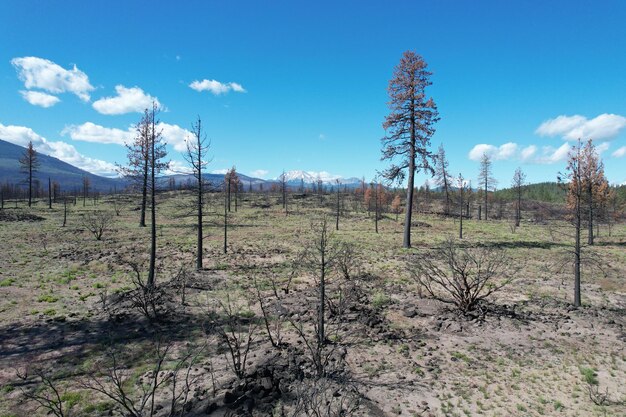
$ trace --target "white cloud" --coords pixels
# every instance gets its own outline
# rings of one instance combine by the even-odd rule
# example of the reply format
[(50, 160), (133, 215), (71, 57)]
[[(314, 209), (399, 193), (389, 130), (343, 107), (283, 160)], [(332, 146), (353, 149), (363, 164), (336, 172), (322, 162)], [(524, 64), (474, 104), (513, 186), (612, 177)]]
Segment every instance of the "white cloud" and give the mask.
[(260, 169), (256, 170), (255, 170), (250, 173), (251, 176), (257, 178), (264, 178), (269, 172), (268, 170)]
[(182, 161), (176, 160), (171, 160), (169, 163), (169, 168), (164, 171), (165, 175), (186, 174), (192, 174), (193, 170), (188, 163)]
[(131, 127), (127, 130), (123, 130), (115, 128), (109, 128), (98, 125), (91, 122), (87, 122), (80, 125), (70, 125), (65, 127), (61, 132), (62, 135), (69, 135), (70, 139), (95, 143), (112, 144), (124, 145), (132, 140), (135, 133), (133, 128)]
[(509, 142), (497, 147), (493, 145), (485, 144), (478, 144), (473, 147), (470, 151), (468, 155), (470, 159), (475, 161), (479, 161), (485, 153), (486, 154), (496, 160), (505, 160), (512, 159), (517, 153), (518, 147), (517, 143)]
[(211, 174), (215, 174), (224, 175), (230, 170), (228, 169), (218, 169), (210, 171)]
[(564, 142), (559, 148), (555, 148), (548, 146), (542, 148), (542, 156), (538, 157), (535, 162), (543, 164), (550, 164), (555, 163), (562, 162), (566, 160), (571, 148), (570, 144)]
[(115, 88), (117, 96), (111, 97), (105, 97), (98, 100), (93, 103), (93, 108), (101, 114), (110, 115), (116, 115), (134, 112), (142, 112), (146, 109), (152, 107), (153, 101), (161, 110), (162, 106), (158, 99), (147, 94), (139, 87), (134, 87), (128, 88), (118, 84)]
[(202, 81), (195, 80), (188, 86), (191, 88), (199, 92), (208, 91), (215, 95), (225, 94), (231, 91), (242, 93), (247, 92), (242, 85), (234, 82), (226, 83), (222, 83), (216, 80), (203, 79)]
[(580, 115), (568, 116), (562, 115), (544, 122), (536, 129), (535, 133), (541, 136), (547, 136), (549, 137), (560, 136), (567, 140), (585, 139), (590, 138), (594, 140), (609, 139), (618, 135), (626, 126), (626, 118), (620, 115), (604, 113), (590, 120), (585, 117)]
[(620, 158), (626, 156), (626, 146), (622, 146), (616, 150), (611, 154), (613, 156), (611, 157)]
[(487, 144), (476, 144), (470, 151), (468, 155), (469, 159), (476, 161), (480, 161), (483, 155), (488, 154), (486, 155), (491, 155), (495, 152), (497, 148), (495, 146)]
[[(474, 146), (467, 156), (474, 161), (480, 161), (484, 153), (496, 160), (512, 160), (516, 159), (528, 163), (549, 164), (558, 163), (566, 160), (571, 147), (568, 141), (557, 148), (550, 146), (543, 146), (539, 155), (537, 145), (529, 145), (521, 149), (517, 144), (511, 142), (498, 146), (487, 144), (479, 144)], [(606, 151), (610, 145), (609, 142), (601, 142), (596, 148), (599, 154)]]
[(187, 149), (186, 143), (189, 138), (193, 136), (192, 132), (177, 125), (173, 125), (161, 122), (157, 126), (157, 130), (161, 130), (163, 139), (177, 151), (180, 152), (185, 152)]
[(536, 153), (537, 151), (537, 146), (533, 145), (530, 145), (522, 149), (520, 157), (524, 161), (530, 160)]
[(605, 152), (609, 149), (610, 145), (610, 143), (608, 142), (603, 142), (596, 145), (596, 153), (599, 155)]
[(109, 176), (116, 176), (117, 174), (115, 165), (105, 161), (91, 158), (81, 154), (71, 145), (61, 141), (49, 141), (35, 132), (29, 127), (9, 125), (7, 126), (0, 124), (0, 139), (22, 146), (26, 146), (31, 140), (36, 150), (40, 153), (54, 157), (84, 170), (98, 175)]
[(27, 89), (38, 88), (56, 94), (67, 92), (73, 93), (84, 101), (89, 101), (90, 97), (89, 92), (95, 89), (89, 82), (88, 76), (74, 65), (73, 69), (67, 70), (52, 61), (36, 57), (22, 57), (12, 59), (11, 64), (15, 67), (18, 72), (18, 76), (23, 82)]
[[(70, 125), (65, 127), (60, 134), (67, 135), (74, 140), (96, 143), (124, 145), (132, 141), (136, 134), (135, 126), (132, 125), (126, 130), (104, 127), (91, 122), (87, 122), (80, 125)], [(161, 132), (163, 140), (177, 151), (182, 152), (186, 151), (186, 140), (193, 135), (190, 131), (179, 126), (161, 122), (156, 125), (156, 130)]]
[(25, 91), (23, 90), (19, 92), (25, 100), (31, 104), (34, 105), (46, 108), (50, 107), (60, 102), (60, 99), (56, 96), (36, 91)]

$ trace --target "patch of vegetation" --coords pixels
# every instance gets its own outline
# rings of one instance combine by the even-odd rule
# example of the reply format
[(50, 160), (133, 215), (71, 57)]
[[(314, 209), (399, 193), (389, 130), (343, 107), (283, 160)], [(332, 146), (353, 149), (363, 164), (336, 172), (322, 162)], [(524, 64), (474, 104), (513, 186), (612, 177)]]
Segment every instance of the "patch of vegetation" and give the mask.
[(16, 279), (10, 278), (6, 278), (8, 279), (2, 279), (4, 280), (0, 281), (0, 287), (6, 287), (10, 286), (17, 281), (14, 280)]
[(59, 300), (60, 299), (56, 296), (51, 294), (43, 294), (45, 295), (40, 295), (37, 300), (39, 302), (53, 303)]
[(371, 302), (373, 307), (376, 309), (381, 309), (389, 305), (392, 301), (390, 297), (381, 291), (378, 291), (373, 294)]

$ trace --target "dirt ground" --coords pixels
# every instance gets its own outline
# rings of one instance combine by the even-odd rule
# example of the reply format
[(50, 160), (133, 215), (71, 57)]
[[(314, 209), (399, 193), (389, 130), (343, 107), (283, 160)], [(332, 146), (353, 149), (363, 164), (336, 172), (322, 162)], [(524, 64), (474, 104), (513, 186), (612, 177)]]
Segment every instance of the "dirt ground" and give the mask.
[[(317, 196), (290, 200), (289, 215), (285, 214), (277, 196), (246, 195), (229, 217), (228, 253), (222, 253), (223, 237), (222, 196), (212, 195), (207, 205), (204, 269), (194, 271), (195, 231), (188, 195), (177, 191), (159, 196), (157, 237), (158, 241), (157, 281), (163, 286), (165, 304), (159, 320), (150, 323), (137, 308), (126, 308), (122, 298), (133, 288), (131, 263), (146, 264), (150, 229), (138, 227), (137, 200), (131, 196), (116, 197), (121, 211), (99, 242), (82, 224), (80, 215), (93, 210), (113, 211), (113, 197), (70, 207), (67, 226), (62, 228), (63, 206), (57, 203), (50, 211), (42, 202), (33, 208), (5, 208), (0, 227), (0, 417), (48, 415), (27, 393), (48, 393), (37, 381), (35, 370), (44, 370), (57, 388), (66, 416), (124, 415), (112, 399), (87, 387), (105, 376), (105, 363), (117, 351), (129, 394), (137, 399), (154, 374), (154, 360), (167, 344), (169, 350), (160, 374), (166, 380), (186, 354), (195, 359), (189, 369), (190, 395), (179, 415), (308, 415), (298, 409), (304, 398), (332, 407), (354, 408), (354, 416), (626, 416), (626, 224), (602, 227), (593, 247), (584, 247), (582, 308), (573, 309), (572, 241), (567, 223), (535, 223), (530, 212), (517, 230), (506, 220), (465, 220), (462, 247), (496, 247), (505, 250), (516, 270), (513, 282), (481, 305), (481, 311), (462, 316), (448, 305), (427, 297), (407, 269), (406, 256), (423, 252), (458, 234), (456, 220), (432, 214), (417, 213), (411, 250), (401, 249), (402, 225), (393, 214), (384, 215), (375, 234), (373, 217), (347, 198), (336, 232), (332, 196), (326, 196), (327, 208), (320, 208)], [(334, 269), (327, 277), (329, 298), (342, 307), (329, 312), (327, 333), (330, 338), (326, 378), (318, 379), (307, 341), (312, 341), (317, 298), (317, 271), (299, 266), (300, 252), (315, 240), (310, 221), (328, 212), (334, 240), (353, 247), (353, 269), (348, 280)], [(219, 328), (227, 329), (222, 305), (230, 305), (245, 328), (240, 334), (250, 339), (243, 375), (237, 376)], [(281, 330), (282, 344), (274, 348), (267, 337), (259, 297), (273, 313), (272, 325)], [(158, 393), (154, 415), (168, 415), (168, 388)], [(606, 397), (596, 405), (590, 392)], [(28, 378), (17, 377), (28, 370)]]

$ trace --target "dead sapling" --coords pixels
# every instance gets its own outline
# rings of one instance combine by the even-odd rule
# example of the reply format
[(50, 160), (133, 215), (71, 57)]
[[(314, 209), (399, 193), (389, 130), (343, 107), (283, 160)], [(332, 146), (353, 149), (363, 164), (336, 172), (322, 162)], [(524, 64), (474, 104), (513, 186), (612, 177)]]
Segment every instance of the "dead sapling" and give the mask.
[(284, 285), (281, 286), (278, 282), (278, 277), (274, 274), (270, 272), (269, 279), (269, 285), (272, 291), (272, 295), (267, 295), (268, 290), (264, 290), (263, 286), (255, 276), (254, 279), (254, 284), (256, 299), (260, 307), (262, 313), (264, 326), (269, 340), (273, 347), (280, 349), (284, 346), (282, 330), (284, 325), (285, 310), (282, 304), (282, 298), (289, 292), (289, 288), (292, 278), (292, 274)]
[(82, 225), (90, 232), (91, 232), (98, 241), (102, 240), (103, 235), (106, 231), (110, 229), (113, 224), (113, 214), (107, 211), (96, 210), (92, 212), (88, 212), (82, 215)]
[(292, 417), (302, 416), (313, 417), (319, 417), (352, 416), (358, 411), (361, 400), (361, 395), (354, 384), (341, 378), (320, 378), (316, 379), (311, 379), (300, 382), (296, 385), (294, 390), (295, 400), (292, 408), (285, 415)]
[(150, 322), (158, 321), (166, 312), (168, 303), (168, 295), (165, 290), (164, 285), (156, 285), (150, 286), (144, 278), (144, 274), (139, 263), (132, 261), (120, 261), (126, 264), (130, 271), (130, 277), (133, 287), (126, 291), (120, 293), (114, 297), (107, 297), (106, 294), (101, 295), (101, 301), (104, 311), (111, 317), (115, 315), (120, 309), (131, 309), (139, 312)]
[(467, 314), (479, 308), (481, 302), (512, 282), (517, 272), (522, 267), (513, 263), (504, 250), (492, 247), (482, 247), (468, 248), (460, 247), (453, 239), (448, 239), (439, 248), (422, 252), (408, 258), (408, 269), (420, 286), (433, 298), (444, 303), (454, 305), (457, 310), (463, 314)]
[(31, 384), (36, 384), (33, 389), (22, 388), (22, 393), (26, 399), (37, 403), (37, 410), (42, 409), (47, 410), (46, 414), (53, 415), (57, 417), (66, 417), (70, 416), (71, 406), (67, 404), (64, 399), (65, 395), (61, 390), (51, 371), (38, 367), (28, 368), (21, 370), (16, 370), (16, 376), (24, 385)]
[(193, 370), (197, 365), (200, 355), (206, 350), (206, 345), (188, 347), (181, 353), (175, 355), (172, 343), (165, 344), (156, 339), (150, 353), (151, 357), (148, 372), (134, 381), (134, 372), (130, 364), (133, 360), (131, 353), (139, 353), (126, 351), (124, 355), (118, 350), (112, 347), (107, 350), (106, 357), (95, 364), (93, 370), (80, 380), (81, 387), (98, 393), (106, 397), (114, 403), (117, 410), (131, 417), (141, 417), (154, 416), (157, 410), (161, 410), (160, 415), (175, 417), (186, 415), (190, 394), (200, 377), (193, 374)]
[(212, 327), (226, 347), (225, 354), (231, 369), (238, 378), (242, 379), (246, 376), (247, 364), (247, 359), (254, 340), (255, 332), (257, 325), (254, 315), (250, 310), (246, 310), (240, 305), (232, 302), (228, 295), (225, 302), (219, 302), (219, 307), (218, 311), (210, 312), (210, 316)]

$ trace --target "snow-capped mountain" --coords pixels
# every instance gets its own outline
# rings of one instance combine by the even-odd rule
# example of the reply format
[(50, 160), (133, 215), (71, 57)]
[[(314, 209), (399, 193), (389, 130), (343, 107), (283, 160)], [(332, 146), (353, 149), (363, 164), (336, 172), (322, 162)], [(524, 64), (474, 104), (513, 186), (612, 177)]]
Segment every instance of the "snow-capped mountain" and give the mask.
[(325, 184), (336, 184), (337, 180), (342, 185), (355, 184), (361, 181), (357, 178), (343, 178), (340, 176), (331, 174), (324, 171), (318, 172), (298, 170), (290, 170), (292, 171), (287, 171), (277, 177), (275, 181), (282, 181), (283, 174), (287, 183), (299, 183), (303, 182), (306, 184), (310, 184), (315, 183), (320, 180)]

